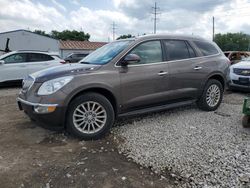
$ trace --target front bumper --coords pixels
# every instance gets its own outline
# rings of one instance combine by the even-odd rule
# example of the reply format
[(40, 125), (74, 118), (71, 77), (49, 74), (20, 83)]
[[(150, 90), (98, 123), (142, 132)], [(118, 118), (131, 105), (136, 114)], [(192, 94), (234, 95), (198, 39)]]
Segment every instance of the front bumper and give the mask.
[[(61, 107), (56, 104), (47, 104), (33, 103), (25, 100), (19, 97), (18, 96), (17, 101), (19, 109), (24, 111), (31, 119), (36, 121), (36, 122), (45, 126), (46, 127), (63, 127), (65, 118), (64, 119), (65, 112), (65, 108), (63, 107)], [(35, 109), (41, 108), (48, 108), (53, 107), (54, 110), (51, 112), (43, 112), (41, 113)]]
[(250, 76), (244, 76), (235, 74), (231, 72), (229, 78), (228, 84), (229, 88), (242, 89), (249, 91), (250, 91)]

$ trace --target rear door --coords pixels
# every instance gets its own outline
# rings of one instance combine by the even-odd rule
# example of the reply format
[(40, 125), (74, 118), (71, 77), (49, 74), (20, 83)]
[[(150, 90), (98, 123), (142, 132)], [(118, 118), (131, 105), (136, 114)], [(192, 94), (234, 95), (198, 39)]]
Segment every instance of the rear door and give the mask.
[(27, 76), (28, 75), (27, 62), (27, 54), (25, 53), (15, 53), (17, 54), (13, 54), (2, 59), (5, 63), (1, 65), (0, 66), (0, 82), (8, 81), (21, 80)]
[(202, 82), (207, 75), (202, 68), (202, 58), (196, 58), (197, 55), (194, 49), (187, 41), (181, 40), (164, 40), (164, 44), (166, 51), (168, 61), (169, 69), (169, 75), (170, 89), (172, 94), (168, 99), (173, 99), (188, 100), (197, 97), (198, 92), (202, 86)]
[(166, 99), (165, 95), (168, 89), (168, 66), (166, 62), (164, 62), (163, 57), (162, 45), (160, 40), (150, 41), (144, 42), (136, 46), (129, 54), (135, 54), (139, 56), (141, 60), (137, 63), (129, 65), (125, 67), (120, 67), (121, 89), (121, 93), (123, 102), (122, 109), (123, 111), (134, 110), (138, 109), (138, 108), (156, 105), (165, 101)]

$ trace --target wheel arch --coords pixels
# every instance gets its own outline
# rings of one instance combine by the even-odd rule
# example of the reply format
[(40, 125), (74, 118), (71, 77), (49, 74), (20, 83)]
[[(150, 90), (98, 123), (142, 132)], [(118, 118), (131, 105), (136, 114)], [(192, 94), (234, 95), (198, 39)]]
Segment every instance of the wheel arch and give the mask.
[(209, 76), (207, 79), (206, 83), (209, 81), (207, 80), (213, 79), (218, 80), (222, 85), (224, 91), (226, 85), (226, 81), (225, 76), (221, 73), (217, 72), (215, 73), (214, 73), (210, 75)]
[[(115, 115), (115, 117), (117, 116), (118, 112), (118, 107), (117, 103), (118, 104), (114, 94), (108, 89), (106, 88), (100, 87), (96, 86), (98, 87), (94, 87), (82, 89), (76, 92), (69, 97), (65, 105), (66, 106), (70, 105), (70, 104), (73, 100), (79, 96), (84, 94), (85, 93), (92, 92), (100, 94), (107, 98), (110, 102), (113, 107)], [(67, 113), (68, 109), (67, 107), (66, 113), (65, 116)]]

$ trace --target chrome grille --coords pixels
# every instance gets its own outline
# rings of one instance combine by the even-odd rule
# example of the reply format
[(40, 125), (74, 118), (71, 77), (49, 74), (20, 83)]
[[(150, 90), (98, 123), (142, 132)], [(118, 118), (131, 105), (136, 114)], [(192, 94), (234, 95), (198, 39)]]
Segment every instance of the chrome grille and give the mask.
[(245, 76), (250, 76), (250, 69), (246, 69), (234, 68), (233, 71), (235, 74)]

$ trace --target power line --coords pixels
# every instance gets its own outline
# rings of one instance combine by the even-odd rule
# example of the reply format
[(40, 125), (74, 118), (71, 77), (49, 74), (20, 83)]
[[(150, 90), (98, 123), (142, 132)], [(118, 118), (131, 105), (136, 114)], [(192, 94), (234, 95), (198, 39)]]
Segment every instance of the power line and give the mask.
[(156, 6), (158, 5), (157, 4), (156, 1), (154, 7), (152, 7), (153, 11), (152, 13), (154, 16), (154, 34), (156, 34), (156, 28), (157, 18), (158, 20), (157, 15), (161, 13), (159, 12), (160, 8)]
[(117, 27), (117, 26), (114, 21), (112, 24), (112, 28), (113, 38), (113, 42), (115, 39), (115, 34)]

